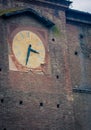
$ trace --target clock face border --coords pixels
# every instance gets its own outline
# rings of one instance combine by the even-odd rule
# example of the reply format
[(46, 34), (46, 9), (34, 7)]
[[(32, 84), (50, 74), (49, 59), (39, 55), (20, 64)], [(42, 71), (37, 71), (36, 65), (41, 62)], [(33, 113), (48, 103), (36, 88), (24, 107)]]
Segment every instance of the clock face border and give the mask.
[[(9, 69), (12, 70), (24, 72), (32, 71), (35, 72), (40, 72), (47, 71), (48, 63), (48, 48), (47, 44), (48, 46), (47, 41), (48, 43), (47, 35), (47, 31), (43, 29), (29, 26), (25, 27), (19, 27), (21, 26), (17, 27), (13, 30), (11, 29), (8, 36), (9, 50), (10, 50), (9, 59)], [(17, 34), (21, 31), (28, 31), (32, 32), (38, 36), (42, 42), (44, 46), (45, 50), (45, 60), (44, 58), (45, 63), (40, 65), (39, 67), (35, 68), (29, 68), (20, 64), (17, 60), (12, 49), (13, 39), (16, 35)], [(13, 67), (10, 67), (10, 64), (13, 64)], [(10, 61), (11, 58), (12, 61)], [(15, 70), (14, 68), (15, 65)], [(13, 63), (10, 63), (11, 62)]]

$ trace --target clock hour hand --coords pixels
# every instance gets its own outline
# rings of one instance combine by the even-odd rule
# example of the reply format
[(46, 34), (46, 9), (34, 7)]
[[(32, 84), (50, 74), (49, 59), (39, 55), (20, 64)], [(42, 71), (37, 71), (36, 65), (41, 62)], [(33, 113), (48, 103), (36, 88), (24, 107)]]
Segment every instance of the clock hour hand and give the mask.
[(27, 65), (29, 58), (31, 50), (31, 45), (29, 45), (27, 53), (26, 61), (26, 65)]
[(30, 53), (31, 52), (33, 52), (38, 54), (40, 53), (35, 50), (31, 48), (31, 46), (32, 48), (31, 43), (28, 48), (26, 60), (26, 66), (27, 64), (29, 59)]

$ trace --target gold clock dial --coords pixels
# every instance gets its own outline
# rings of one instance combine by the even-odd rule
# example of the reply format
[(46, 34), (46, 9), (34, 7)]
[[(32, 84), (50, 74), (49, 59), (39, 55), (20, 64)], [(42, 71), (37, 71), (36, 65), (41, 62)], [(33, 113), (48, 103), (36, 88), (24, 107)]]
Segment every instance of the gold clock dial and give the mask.
[(43, 42), (38, 35), (31, 31), (27, 30), (24, 30), (19, 32), (14, 36), (12, 46), (12, 49), (13, 53), (18, 63), (22, 66), (28, 68), (34, 69), (40, 67), (40, 65), (45, 63), (45, 48)]

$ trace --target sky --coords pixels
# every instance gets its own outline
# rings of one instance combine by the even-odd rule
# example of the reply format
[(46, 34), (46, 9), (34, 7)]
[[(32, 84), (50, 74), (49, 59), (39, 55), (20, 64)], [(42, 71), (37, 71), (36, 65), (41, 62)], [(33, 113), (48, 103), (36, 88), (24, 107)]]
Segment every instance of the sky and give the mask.
[(70, 7), (70, 8), (82, 11), (91, 13), (91, 0), (69, 0), (73, 2)]

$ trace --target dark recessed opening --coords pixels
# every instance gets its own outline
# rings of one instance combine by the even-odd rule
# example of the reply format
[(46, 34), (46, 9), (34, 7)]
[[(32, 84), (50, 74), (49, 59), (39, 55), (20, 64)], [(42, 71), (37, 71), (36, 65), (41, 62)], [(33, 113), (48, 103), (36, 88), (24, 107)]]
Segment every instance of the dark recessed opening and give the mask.
[(23, 103), (23, 101), (20, 101), (19, 104), (22, 105)]
[(57, 104), (57, 108), (61, 107), (60, 106), (60, 104)]
[(7, 130), (5, 127), (3, 130)]
[(78, 52), (76, 51), (73, 53), (76, 55), (78, 55)]
[(1, 71), (2, 71), (1, 67), (0, 70)]
[(5, 102), (4, 101), (4, 99), (1, 99), (1, 103)]
[(59, 75), (56, 75), (56, 78), (59, 79)]
[(42, 101), (40, 104), (41, 108), (43, 105)]
[(55, 40), (53, 37), (52, 39), (53, 43)]
[(80, 39), (83, 39), (84, 35), (83, 37), (83, 34), (80, 34)]

